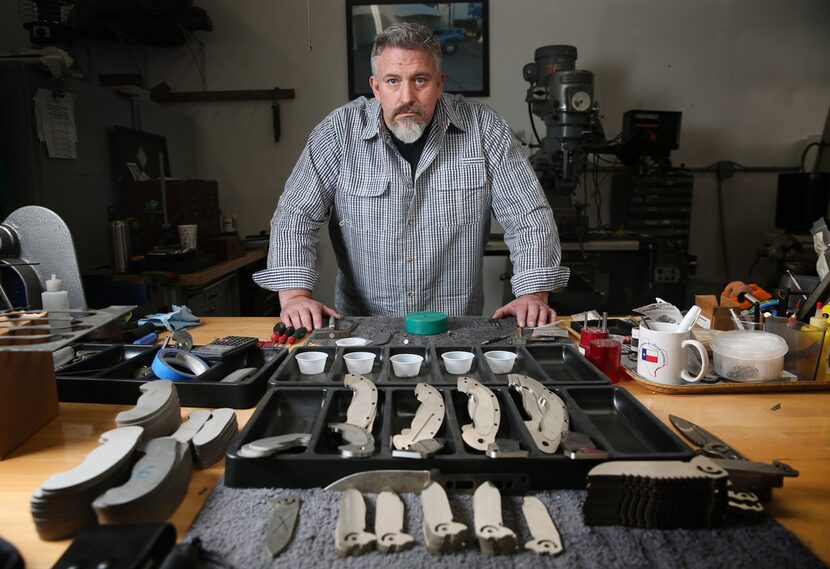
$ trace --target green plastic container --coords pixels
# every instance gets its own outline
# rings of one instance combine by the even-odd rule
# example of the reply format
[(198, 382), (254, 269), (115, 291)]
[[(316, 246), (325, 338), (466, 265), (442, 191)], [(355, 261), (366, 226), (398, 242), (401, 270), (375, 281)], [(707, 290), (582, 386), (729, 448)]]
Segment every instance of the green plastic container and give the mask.
[(415, 312), (408, 314), (405, 318), (405, 329), (407, 333), (418, 335), (428, 335), (444, 333), (448, 330), (448, 315), (442, 312), (432, 311), (424, 311), (422, 312)]

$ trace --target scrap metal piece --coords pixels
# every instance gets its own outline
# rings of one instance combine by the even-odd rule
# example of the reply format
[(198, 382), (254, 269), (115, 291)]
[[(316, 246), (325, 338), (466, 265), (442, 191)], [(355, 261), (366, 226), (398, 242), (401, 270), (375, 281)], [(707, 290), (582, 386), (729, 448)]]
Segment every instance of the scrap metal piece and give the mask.
[(411, 548), (415, 544), (412, 536), (403, 532), (404, 520), (404, 503), (394, 491), (386, 489), (380, 493), (377, 500), (375, 519), (375, 533), (378, 550), (385, 553), (392, 553)]
[(420, 493), (431, 481), (431, 473), (427, 470), (374, 470), (351, 474), (336, 481), (324, 489), (331, 491), (344, 491), (351, 488), (356, 489), (365, 494), (380, 493), (387, 489), (400, 493)]
[(237, 454), (242, 457), (247, 458), (257, 458), (266, 457), (282, 451), (297, 447), (306, 447), (310, 443), (311, 437), (311, 433), (293, 433), (264, 438), (253, 441), (244, 445), (238, 450)]
[(327, 426), (334, 432), (340, 433), (343, 439), (347, 444), (339, 446), (338, 449), (343, 457), (367, 457), (372, 455), (375, 450), (375, 443), (373, 435), (368, 431), (362, 428), (349, 423), (331, 423)]
[(519, 441), (512, 439), (496, 439), (496, 441), (489, 444), (486, 453), (490, 458), (523, 458), (528, 456), (529, 451), (521, 448)]
[(527, 429), (538, 449), (543, 453), (552, 454), (556, 452), (562, 440), (567, 438), (570, 429), (568, 408), (563, 400), (535, 379), (525, 375), (517, 374), (508, 374), (508, 384), (521, 395), (523, 406), (530, 417), (529, 421), (524, 422)]
[(421, 403), (412, 420), (409, 428), (402, 429), (401, 433), (392, 437), (393, 446), (399, 450), (411, 448), (413, 443), (426, 439), (433, 439), (443, 423), (445, 413), (443, 397), (437, 389), (425, 383), (417, 383), (415, 390), (416, 397)]
[(188, 331), (184, 330), (178, 330), (173, 333), (171, 337), (173, 342), (175, 342), (178, 349), (186, 351), (190, 351), (193, 346), (193, 340), (192, 336)]
[(300, 499), (294, 496), (270, 499), (269, 498), (268, 503), (272, 508), (272, 514), (271, 519), (266, 530), (265, 541), (265, 545), (269, 555), (273, 558), (279, 555), (285, 548), (292, 539), (298, 517), (300, 505)]
[[(310, 338), (311, 340), (340, 339), (350, 337), (354, 328), (343, 328), (339, 330), (336, 329), (336, 320), (333, 316), (329, 318), (326, 328), (319, 329), (313, 332)], [(340, 326), (345, 326), (346, 322), (344, 321)]]
[(481, 550), (486, 556), (491, 556), (514, 553), (517, 546), (517, 535), (503, 524), (501, 501), (501, 495), (498, 489), (489, 482), (485, 482), (478, 487), (473, 498), (475, 533), (478, 539)]
[(423, 439), (411, 444), (407, 449), (396, 449), (392, 451), (392, 456), (398, 458), (402, 458), (423, 459), (431, 457), (441, 451), (444, 447), (444, 443), (435, 439)]
[(459, 378), (457, 384), (458, 390), (468, 395), (468, 413), (474, 423), (462, 425), (462, 438), (466, 444), (475, 449), (487, 452), (489, 444), (495, 442), (500, 423), (500, 406), (495, 394), (491, 390), (472, 378), (464, 376)]
[(376, 535), (365, 531), (366, 506), (362, 494), (354, 488), (344, 490), (341, 496), (339, 515), (335, 531), (335, 551), (340, 557), (358, 556), (371, 550), (376, 541)]
[(464, 546), (467, 535), (467, 525), (453, 521), (453, 516), (446, 493), (441, 485), (436, 482), (431, 482), (421, 491), (422, 521), (426, 547), (433, 554), (451, 553), (461, 550)]
[(253, 367), (247, 367), (238, 369), (230, 373), (222, 379), (221, 378), (220, 383), (240, 383), (257, 372), (259, 368)]
[(563, 551), (563, 547), (560, 535), (545, 505), (536, 496), (525, 496), (523, 500), (522, 509), (525, 519), (533, 539), (525, 543), (525, 548), (534, 552), (538, 555), (557, 555)]
[(606, 459), (609, 453), (605, 450), (598, 449), (589, 436), (579, 432), (571, 431), (566, 438), (563, 438), (560, 445), (564, 455), (572, 459)]
[(354, 394), (347, 410), (346, 423), (350, 424), (370, 432), (377, 412), (378, 392), (377, 388), (372, 381), (364, 376), (357, 374), (346, 374), (344, 381), (344, 385), (355, 393)]

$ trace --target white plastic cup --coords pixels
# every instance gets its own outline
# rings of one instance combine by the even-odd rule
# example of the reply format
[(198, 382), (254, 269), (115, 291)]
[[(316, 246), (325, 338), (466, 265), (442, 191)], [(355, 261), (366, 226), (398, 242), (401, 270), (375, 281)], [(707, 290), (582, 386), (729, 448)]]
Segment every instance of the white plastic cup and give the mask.
[(447, 373), (454, 374), (461, 374), (468, 373), (470, 370), (475, 356), (473, 353), (464, 351), (450, 351), (442, 353), (442, 357)]
[(517, 357), (517, 354), (513, 352), (500, 350), (494, 350), (492, 351), (485, 352), (484, 356), (492, 372), (496, 374), (503, 374), (510, 373)]
[(307, 352), (301, 352), (296, 355), (296, 360), (301, 373), (308, 375), (320, 374), (324, 372), (326, 362), (328, 355), (326, 352), (312, 351)]
[(349, 337), (336, 340), (335, 344), (340, 347), (355, 347), (364, 346), (368, 344), (368, 340), (364, 338), (354, 337)]
[(388, 359), (392, 362), (393, 370), (396, 376), (403, 378), (415, 377), (419, 374), (420, 368), (424, 358), (422, 356), (415, 354), (395, 354)]
[(178, 229), (181, 245), (183, 250), (195, 250), (197, 247), (197, 243), (198, 225), (192, 224), (185, 225), (178, 225)]
[(369, 374), (372, 370), (376, 354), (372, 352), (352, 352), (342, 355), (348, 371), (353, 374)]

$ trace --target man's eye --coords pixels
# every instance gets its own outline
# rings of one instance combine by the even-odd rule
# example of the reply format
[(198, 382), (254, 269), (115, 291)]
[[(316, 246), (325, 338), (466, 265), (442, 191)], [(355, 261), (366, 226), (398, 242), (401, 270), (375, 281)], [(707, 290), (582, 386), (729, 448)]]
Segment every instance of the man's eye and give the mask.
[(391, 78), (387, 80), (387, 83), (390, 85), (395, 85), (399, 82), (398, 81), (397, 79), (391, 79)]
[(416, 82), (417, 85), (423, 85), (427, 83), (427, 79), (425, 78), (416, 78), (415, 82)]

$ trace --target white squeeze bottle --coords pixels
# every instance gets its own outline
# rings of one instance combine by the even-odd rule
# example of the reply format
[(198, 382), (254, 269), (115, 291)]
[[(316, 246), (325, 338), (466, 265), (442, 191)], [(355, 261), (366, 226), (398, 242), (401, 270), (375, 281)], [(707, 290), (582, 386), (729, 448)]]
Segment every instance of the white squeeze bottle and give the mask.
[(49, 313), (48, 317), (50, 326), (66, 326), (71, 316), (67, 313), (57, 313), (53, 314), (52, 311), (64, 311), (69, 310), (69, 296), (67, 291), (62, 289), (62, 280), (56, 278), (56, 274), (52, 274), (51, 279), (46, 280), (46, 291), (41, 293), (43, 309)]

